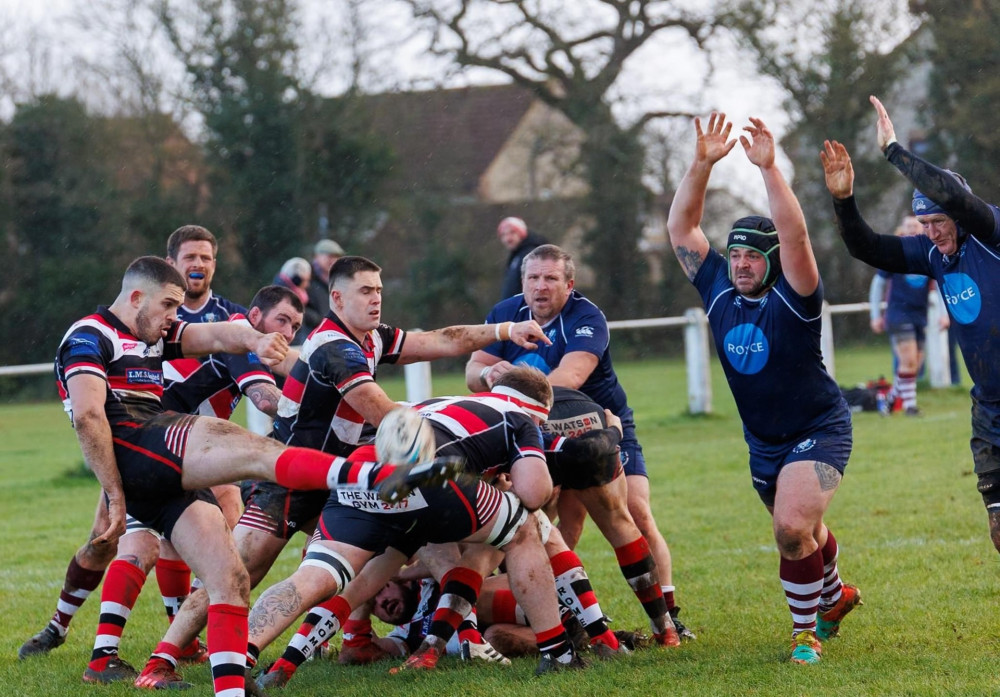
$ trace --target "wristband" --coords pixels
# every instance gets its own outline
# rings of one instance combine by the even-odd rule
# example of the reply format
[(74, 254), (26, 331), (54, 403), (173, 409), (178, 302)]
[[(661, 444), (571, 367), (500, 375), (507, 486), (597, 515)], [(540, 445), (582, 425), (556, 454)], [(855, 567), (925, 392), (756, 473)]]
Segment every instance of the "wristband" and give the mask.
[[(502, 322), (495, 325), (495, 341), (506, 341), (510, 339), (511, 335), (511, 328), (514, 322)], [(507, 326), (507, 331), (506, 336), (502, 336), (501, 327)]]
[(487, 380), (487, 376), (492, 366), (485, 366), (481, 371), (479, 377), (483, 384), (489, 387), (489, 384)]

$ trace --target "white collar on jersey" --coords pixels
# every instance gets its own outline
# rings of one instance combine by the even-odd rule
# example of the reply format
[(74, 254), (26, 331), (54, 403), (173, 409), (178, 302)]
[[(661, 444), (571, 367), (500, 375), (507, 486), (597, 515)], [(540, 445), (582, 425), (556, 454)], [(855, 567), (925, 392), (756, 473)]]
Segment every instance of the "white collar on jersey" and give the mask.
[(491, 390), (492, 394), (502, 395), (515, 404), (524, 411), (529, 414), (537, 417), (546, 422), (549, 414), (549, 407), (545, 404), (528, 396), (517, 390), (506, 386), (494, 386)]

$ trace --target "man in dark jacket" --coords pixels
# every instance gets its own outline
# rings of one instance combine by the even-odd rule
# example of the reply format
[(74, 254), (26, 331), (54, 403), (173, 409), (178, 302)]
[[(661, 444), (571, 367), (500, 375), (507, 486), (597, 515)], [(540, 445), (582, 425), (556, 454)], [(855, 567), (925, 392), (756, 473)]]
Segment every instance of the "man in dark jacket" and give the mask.
[(497, 229), (497, 234), (500, 241), (510, 252), (501, 288), (501, 300), (508, 298), (521, 292), (521, 267), (524, 257), (531, 251), (542, 244), (548, 243), (545, 239), (529, 231), (524, 221), (516, 217), (507, 217), (500, 222)]

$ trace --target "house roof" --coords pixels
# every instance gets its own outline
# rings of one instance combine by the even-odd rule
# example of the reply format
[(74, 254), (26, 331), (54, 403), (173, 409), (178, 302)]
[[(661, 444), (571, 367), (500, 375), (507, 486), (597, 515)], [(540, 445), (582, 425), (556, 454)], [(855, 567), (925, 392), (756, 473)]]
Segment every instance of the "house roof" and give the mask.
[(400, 92), (366, 96), (357, 107), (366, 114), (369, 130), (382, 139), (398, 155), (391, 177), (391, 187), (400, 190), (418, 189), (446, 192), (450, 195), (475, 196), (480, 178), (508, 140), (534, 100), (534, 95), (527, 89), (514, 85), (495, 85), (417, 92)]

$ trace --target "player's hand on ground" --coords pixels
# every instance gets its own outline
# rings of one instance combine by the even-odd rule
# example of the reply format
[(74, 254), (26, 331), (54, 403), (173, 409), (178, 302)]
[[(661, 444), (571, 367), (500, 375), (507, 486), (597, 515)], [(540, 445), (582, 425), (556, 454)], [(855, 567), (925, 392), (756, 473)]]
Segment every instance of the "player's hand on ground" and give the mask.
[(696, 160), (708, 164), (713, 165), (724, 157), (732, 150), (736, 143), (736, 139), (729, 139), (732, 123), (726, 121), (725, 113), (712, 112), (709, 118), (707, 128), (703, 131), (700, 119), (695, 118), (696, 138)]
[(773, 136), (761, 119), (750, 117), (750, 125), (742, 129), (750, 136), (749, 140), (746, 135), (741, 135), (739, 140), (744, 149), (749, 160), (755, 165), (762, 169), (773, 167), (775, 155), (775, 146)]
[(876, 110), (877, 116), (877, 141), (880, 148), (884, 151), (890, 143), (896, 140), (893, 125), (884, 106), (878, 98), (871, 94), (869, 100)]
[(258, 339), (256, 347), (254, 351), (263, 364), (270, 366), (277, 365), (283, 361), (289, 350), (288, 343), (284, 336), (274, 331), (273, 333), (265, 334)]
[(510, 340), (523, 348), (538, 349), (538, 341), (548, 346), (552, 343), (535, 320), (528, 320), (515, 323), (511, 326), (510, 333)]
[(853, 193), (854, 172), (850, 156), (845, 146), (837, 141), (825, 140), (823, 149), (820, 154), (820, 158), (823, 165), (826, 185), (831, 194), (836, 198), (841, 199), (850, 197)]

